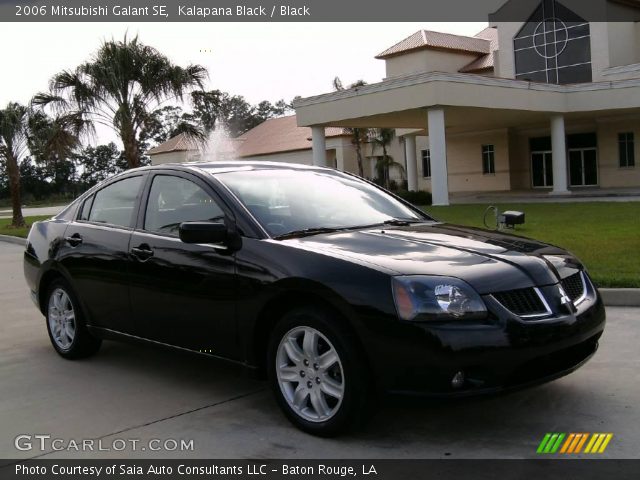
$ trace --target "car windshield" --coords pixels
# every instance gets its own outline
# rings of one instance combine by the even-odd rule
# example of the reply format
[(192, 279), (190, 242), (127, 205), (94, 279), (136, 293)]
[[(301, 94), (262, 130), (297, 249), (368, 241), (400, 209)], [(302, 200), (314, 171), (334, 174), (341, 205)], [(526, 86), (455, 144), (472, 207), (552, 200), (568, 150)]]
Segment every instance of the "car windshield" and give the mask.
[(408, 207), (383, 191), (354, 177), (331, 172), (277, 169), (256, 170), (227, 172), (216, 175), (239, 199), (272, 237), (276, 237), (299, 232), (315, 233), (314, 230), (325, 230), (340, 229), (395, 222), (415, 222), (431, 220), (428, 216), (419, 213)]

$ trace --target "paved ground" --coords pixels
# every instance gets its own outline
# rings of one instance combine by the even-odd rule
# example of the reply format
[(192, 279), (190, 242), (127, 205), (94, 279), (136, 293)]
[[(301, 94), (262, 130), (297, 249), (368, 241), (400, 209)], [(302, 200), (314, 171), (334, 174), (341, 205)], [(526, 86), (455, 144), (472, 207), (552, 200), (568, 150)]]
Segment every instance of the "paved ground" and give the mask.
[[(60, 205), (62, 206), (43, 207), (23, 208), (22, 211), (24, 217), (30, 216), (43, 215), (49, 215), (53, 216), (60, 212), (66, 205)], [(12, 210), (9, 208), (0, 209), (0, 218), (12, 218)]]
[[(453, 402), (435, 402), (399, 400), (384, 407), (364, 432), (337, 439), (317, 439), (295, 430), (284, 420), (263, 383), (242, 377), (235, 370), (207, 359), (160, 349), (106, 342), (98, 355), (88, 360), (72, 362), (59, 358), (50, 347), (43, 319), (30, 302), (22, 276), (21, 247), (0, 242), (0, 339), (0, 458), (26, 458), (42, 454), (38, 451), (18, 452), (14, 447), (14, 438), (20, 434), (48, 434), (65, 440), (102, 439), (103, 447), (112, 445), (113, 439), (140, 439), (143, 446), (150, 439), (193, 439), (193, 452), (164, 452), (134, 451), (85, 453), (84, 457), (115, 457), (280, 458), (530, 458), (545, 432), (613, 432), (615, 436), (604, 456), (619, 458), (640, 458), (640, 309), (608, 308), (608, 327), (596, 357), (578, 372), (553, 383), (510, 395)], [(76, 451), (47, 454), (44, 458), (78, 457)]]

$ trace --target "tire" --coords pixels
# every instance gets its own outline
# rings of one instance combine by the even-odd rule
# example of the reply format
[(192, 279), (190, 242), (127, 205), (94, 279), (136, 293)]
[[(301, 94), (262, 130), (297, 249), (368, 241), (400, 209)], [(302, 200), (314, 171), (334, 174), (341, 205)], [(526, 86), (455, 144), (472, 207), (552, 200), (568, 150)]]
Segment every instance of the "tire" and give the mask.
[(278, 404), (286, 416), (296, 427), (310, 434), (326, 437), (334, 436), (362, 425), (372, 412), (375, 401), (369, 370), (358, 345), (342, 321), (329, 311), (317, 308), (301, 307), (286, 313), (276, 325), (270, 338), (267, 359), (269, 382)]
[(45, 308), (46, 325), (50, 340), (57, 353), (67, 359), (85, 358), (94, 354), (99, 350), (102, 340), (92, 336), (86, 327), (86, 323), (77, 299), (70, 285), (64, 279), (56, 279), (47, 288)]

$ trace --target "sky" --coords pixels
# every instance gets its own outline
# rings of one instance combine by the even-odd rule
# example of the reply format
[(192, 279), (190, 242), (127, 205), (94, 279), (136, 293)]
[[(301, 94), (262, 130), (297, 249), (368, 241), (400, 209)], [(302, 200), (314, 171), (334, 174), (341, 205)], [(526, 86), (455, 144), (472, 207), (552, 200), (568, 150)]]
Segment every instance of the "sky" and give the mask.
[[(250, 102), (289, 100), (298, 95), (304, 97), (332, 91), (332, 79), (338, 75), (346, 85), (361, 78), (370, 83), (384, 79), (384, 61), (374, 59), (375, 55), (421, 29), (433, 30), (473, 36), (485, 27), (485, 23), (225, 23), (32, 23), (0, 23), (0, 50), (3, 66), (0, 78), (0, 107), (6, 105), (9, 101), (28, 102), (35, 93), (45, 90), (52, 75), (64, 69), (70, 69), (89, 59), (103, 41), (137, 34), (143, 43), (153, 46), (182, 67), (193, 62), (207, 67), (210, 74), (205, 89), (218, 89), (243, 96)], [(94, 142), (102, 143), (113, 139), (111, 132), (100, 129)]]

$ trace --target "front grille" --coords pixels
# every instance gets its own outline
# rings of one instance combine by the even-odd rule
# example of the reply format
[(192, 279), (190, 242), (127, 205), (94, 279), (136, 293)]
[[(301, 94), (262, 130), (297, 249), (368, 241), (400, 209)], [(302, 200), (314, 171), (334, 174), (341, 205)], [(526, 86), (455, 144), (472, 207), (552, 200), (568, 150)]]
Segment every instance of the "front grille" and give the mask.
[(583, 296), (584, 292), (584, 285), (582, 277), (582, 274), (579, 272), (575, 274), (565, 278), (561, 282), (563, 288), (572, 302), (576, 302), (579, 298)]
[(579, 344), (532, 359), (517, 368), (510, 376), (507, 382), (509, 386), (521, 385), (530, 382), (543, 379), (547, 377), (569, 372), (574, 369), (594, 354), (598, 347), (598, 340), (602, 334), (601, 332)]
[(542, 316), (550, 313), (537, 289), (533, 288), (524, 288), (497, 293), (493, 294), (494, 298), (510, 311), (515, 314), (522, 317), (533, 316)]

